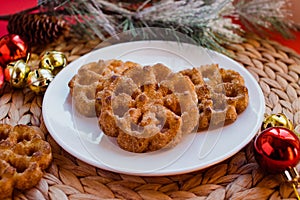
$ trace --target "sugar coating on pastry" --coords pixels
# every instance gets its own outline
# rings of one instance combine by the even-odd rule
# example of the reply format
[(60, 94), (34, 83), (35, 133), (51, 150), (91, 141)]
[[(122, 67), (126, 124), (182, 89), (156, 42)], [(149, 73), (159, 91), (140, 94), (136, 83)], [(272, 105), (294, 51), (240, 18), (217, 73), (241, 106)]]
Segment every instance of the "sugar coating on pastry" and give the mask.
[(109, 136), (116, 137), (119, 145), (123, 150), (134, 152), (141, 152), (154, 151), (166, 147), (173, 146), (179, 142), (183, 134), (187, 134), (193, 131), (197, 127), (199, 114), (197, 107), (197, 100), (194, 86), (190, 79), (179, 73), (173, 73), (169, 68), (162, 64), (158, 64), (151, 66), (137, 66), (126, 70), (119, 76), (114, 76), (106, 80), (109, 84), (104, 83), (105, 87), (97, 92), (96, 96), (97, 98), (96, 103), (101, 104), (101, 109), (97, 109), (99, 118), (99, 125), (105, 134)]
[(246, 109), (248, 105), (249, 98), (248, 94), (248, 90), (245, 85), (243, 77), (237, 72), (233, 70), (220, 68), (217, 64), (205, 65), (197, 68), (187, 69), (179, 72), (188, 77), (194, 84), (198, 100), (199, 118), (198, 132), (209, 127), (215, 127), (222, 126), (226, 124), (234, 122), (237, 118), (238, 114), (242, 113)]
[(98, 86), (100, 79), (104, 80), (108, 77), (112, 76), (114, 74), (121, 74), (125, 70), (129, 68), (133, 67), (138, 64), (131, 62), (123, 62), (119, 60), (111, 59), (113, 60), (100, 60), (97, 62), (93, 62), (86, 64), (79, 68), (78, 72), (71, 79), (68, 84), (72, 98), (72, 102), (76, 110), (81, 114), (87, 117), (93, 117), (96, 115), (95, 108), (95, 98), (96, 89)]
[(237, 119), (238, 115), (247, 108), (249, 99), (248, 92), (243, 77), (237, 72), (233, 70), (220, 68), (217, 64), (206, 65), (182, 70), (175, 73), (168, 67), (160, 63), (155, 64), (151, 66), (144, 66), (130, 61), (124, 62), (120, 60), (99, 60), (99, 62), (90, 63), (81, 67), (69, 83), (70, 91), (73, 97), (73, 101), (76, 109), (82, 114), (88, 117), (98, 117), (98, 122), (99, 126), (106, 136), (116, 137), (117, 144), (124, 150), (138, 153), (158, 150), (162, 148), (172, 147), (179, 142), (184, 134), (211, 128), (219, 127), (233, 122)]
[(50, 147), (49, 143), (43, 140), (40, 135), (40, 130), (26, 125), (21, 125), (13, 126), (4, 124), (0, 124), (0, 194), (0, 199), (11, 198), (14, 187), (15, 188), (22, 190), (31, 188), (35, 186), (41, 179), (43, 175), (43, 170), (48, 167), (52, 159), (51, 147)]

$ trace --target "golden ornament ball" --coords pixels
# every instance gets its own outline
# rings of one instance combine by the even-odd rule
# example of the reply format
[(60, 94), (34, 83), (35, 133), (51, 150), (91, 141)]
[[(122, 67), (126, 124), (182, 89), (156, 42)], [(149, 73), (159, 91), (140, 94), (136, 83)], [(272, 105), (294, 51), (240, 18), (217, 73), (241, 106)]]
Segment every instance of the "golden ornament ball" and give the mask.
[(292, 122), (282, 113), (278, 113), (280, 114), (272, 114), (266, 117), (263, 122), (262, 125), (261, 130), (264, 130), (271, 127), (283, 127), (292, 130), (294, 129)]
[(47, 69), (43, 69), (39, 68), (30, 72), (28, 75), (27, 82), (28, 87), (33, 91), (38, 94), (45, 92), (48, 86), (51, 82), (53, 80), (54, 76), (51, 71)]
[(40, 68), (48, 69), (49, 70), (55, 75), (63, 68), (67, 65), (67, 61), (66, 56), (62, 53), (58, 51), (48, 51), (42, 56), (39, 66), (40, 64)]
[(26, 83), (27, 77), (31, 69), (30, 68), (24, 60), (17, 60), (19, 61), (15, 61), (8, 63), (4, 71), (5, 80), (9, 82), (10, 83), (12, 87), (18, 88), (22, 88), (26, 86)]

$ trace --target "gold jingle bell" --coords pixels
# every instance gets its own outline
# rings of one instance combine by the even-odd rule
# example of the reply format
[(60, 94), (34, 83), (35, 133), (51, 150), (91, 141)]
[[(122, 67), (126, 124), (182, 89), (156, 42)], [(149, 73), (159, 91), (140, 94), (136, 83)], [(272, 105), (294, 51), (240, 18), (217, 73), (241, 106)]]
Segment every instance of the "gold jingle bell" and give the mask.
[(28, 87), (37, 94), (45, 92), (48, 86), (51, 82), (53, 80), (54, 76), (50, 70), (46, 69), (37, 69), (32, 71), (28, 74), (27, 83)]
[(273, 114), (268, 116), (264, 119), (261, 129), (262, 130), (264, 130), (271, 127), (283, 127), (292, 130), (294, 129), (292, 122), (283, 114), (281, 113), (277, 114)]
[(17, 60), (19, 61), (15, 61), (8, 63), (4, 71), (5, 80), (9, 82), (11, 86), (15, 87), (16, 88), (22, 88), (26, 86), (26, 80), (29, 73), (31, 69), (30, 68), (24, 60)]
[(67, 65), (67, 61), (66, 57), (63, 53), (56, 51), (47, 51), (42, 57), (40, 63), (40, 68), (48, 69), (49, 70), (55, 75), (63, 68)]

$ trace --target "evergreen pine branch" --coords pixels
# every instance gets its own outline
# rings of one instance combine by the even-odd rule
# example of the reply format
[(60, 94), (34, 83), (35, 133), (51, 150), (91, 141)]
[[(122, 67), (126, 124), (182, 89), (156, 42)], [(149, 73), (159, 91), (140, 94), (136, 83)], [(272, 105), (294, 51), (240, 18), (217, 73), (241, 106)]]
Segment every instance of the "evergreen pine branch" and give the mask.
[(290, 30), (295, 25), (290, 21), (286, 19), (291, 15), (289, 8), (288, 10), (287, 8), (290, 0), (250, 0), (252, 1), (246, 0), (239, 0), (235, 7), (236, 13), (241, 21), (249, 31), (255, 32), (261, 35), (266, 35), (266, 30), (278, 32), (282, 35), (287, 38), (292, 38), (293, 36)]
[[(214, 48), (215, 50), (222, 51), (224, 50), (221, 44), (227, 42), (238, 42), (243, 39), (233, 31), (238, 26), (232, 26), (228, 20), (224, 24), (223, 16), (230, 14), (232, 11), (232, 0), (176, 0), (170, 0), (160, 1), (150, 6), (146, 6), (149, 1), (145, 1), (135, 12), (122, 7), (117, 4), (102, 0), (72, 0), (74, 1), (66, 0), (62, 1), (56, 0), (52, 1), (48, 0), (42, 0), (40, 3), (41, 7), (64, 12), (70, 16), (74, 16), (74, 19), (80, 23), (73, 25), (74, 30), (78, 31), (83, 30), (87, 31), (90, 30), (102, 39), (108, 35), (113, 35), (119, 32), (129, 30), (134, 34), (134, 29), (144, 27), (159, 27), (172, 29), (186, 34), (196, 39), (201, 45)], [(205, 39), (206, 36), (210, 38)], [(221, 26), (226, 25), (226, 27)]]
[(131, 19), (133, 24), (136, 21), (140, 22), (141, 21), (149, 26), (168, 27), (188, 35), (195, 39), (201, 45), (212, 48), (215, 50), (222, 51), (224, 50), (221, 44), (228, 42), (241, 42), (242, 38), (237, 34), (235, 33), (234, 29), (239, 29), (239, 26), (233, 26), (230, 19), (225, 20), (223, 17), (230, 14), (233, 9), (230, 0), (222, 0), (211, 2), (208, 5), (207, 2), (191, 0), (189, 1), (166, 1), (152, 6), (136, 13)]
[(166, 0), (156, 1), (146, 0), (136, 9), (131, 9), (127, 7), (122, 7), (118, 1), (98, 0), (39, 0), (37, 7), (41, 13), (45, 13), (63, 18), (70, 24), (72, 32), (76, 32), (81, 35), (96, 36), (103, 40), (120, 32), (129, 30), (133, 35), (137, 34), (136, 28), (149, 27), (153, 27), (166, 28), (183, 33), (191, 37), (201, 45), (224, 53), (223, 43), (242, 42), (243, 38), (238, 33), (242, 32), (240, 26), (233, 23), (231, 18), (227, 18), (227, 16), (233, 16), (239, 18), (243, 24), (254, 32), (258, 30), (263, 33), (266, 30), (276, 30), (286, 36), (290, 36), (289, 28), (292, 26), (283, 21), (289, 12), (283, 8), (286, 0), (239, 0), (238, 4), (233, 4), (233, 0)]

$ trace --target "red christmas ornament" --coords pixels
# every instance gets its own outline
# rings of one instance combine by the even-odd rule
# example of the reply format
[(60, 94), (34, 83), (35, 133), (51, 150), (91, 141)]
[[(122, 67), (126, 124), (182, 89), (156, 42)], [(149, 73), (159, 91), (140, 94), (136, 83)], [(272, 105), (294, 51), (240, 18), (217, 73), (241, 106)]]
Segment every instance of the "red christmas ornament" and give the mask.
[(21, 59), (26, 59), (28, 55), (29, 49), (28, 44), (19, 36), (15, 34), (9, 34), (0, 38), (0, 64), (3, 68), (4, 67), (10, 62), (15, 61)]
[(4, 77), (3, 68), (0, 67), (0, 87), (1, 89), (4, 84)]
[(300, 143), (299, 139), (295, 133), (291, 130), (286, 128), (280, 127), (272, 127), (262, 131), (257, 137), (254, 142), (254, 152), (256, 160), (261, 167), (263, 169), (270, 173), (281, 173), (288, 169), (288, 168), (292, 168), (297, 165), (300, 159)]

